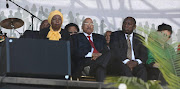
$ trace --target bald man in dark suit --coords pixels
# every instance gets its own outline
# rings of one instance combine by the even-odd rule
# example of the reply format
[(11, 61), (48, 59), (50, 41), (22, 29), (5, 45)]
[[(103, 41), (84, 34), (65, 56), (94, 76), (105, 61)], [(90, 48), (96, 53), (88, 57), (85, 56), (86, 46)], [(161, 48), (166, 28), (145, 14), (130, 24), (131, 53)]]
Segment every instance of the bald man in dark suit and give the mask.
[(103, 82), (103, 81), (105, 77), (106, 69), (106, 65), (107, 65), (110, 58), (110, 53), (106, 45), (105, 37), (103, 35), (92, 33), (94, 29), (93, 23), (92, 19), (88, 18), (87, 18), (83, 21), (82, 25), (83, 33), (76, 34), (72, 36), (72, 51), (73, 49), (72, 56), (72, 62), (75, 63), (76, 69), (74, 69), (75, 74), (77, 74), (77, 76), (81, 76), (83, 72), (81, 71), (85, 70), (85, 71), (89, 69), (89, 73), (86, 75), (91, 75), (95, 76), (96, 80), (96, 81)]

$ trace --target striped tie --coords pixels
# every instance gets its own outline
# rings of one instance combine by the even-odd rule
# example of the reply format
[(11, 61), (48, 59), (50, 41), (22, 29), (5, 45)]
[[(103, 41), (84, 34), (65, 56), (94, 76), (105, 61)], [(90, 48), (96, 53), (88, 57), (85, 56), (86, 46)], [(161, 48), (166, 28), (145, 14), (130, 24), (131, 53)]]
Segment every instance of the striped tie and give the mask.
[(128, 44), (127, 57), (128, 59), (132, 60), (132, 52), (130, 39), (130, 35), (128, 33), (127, 38), (127, 46)]

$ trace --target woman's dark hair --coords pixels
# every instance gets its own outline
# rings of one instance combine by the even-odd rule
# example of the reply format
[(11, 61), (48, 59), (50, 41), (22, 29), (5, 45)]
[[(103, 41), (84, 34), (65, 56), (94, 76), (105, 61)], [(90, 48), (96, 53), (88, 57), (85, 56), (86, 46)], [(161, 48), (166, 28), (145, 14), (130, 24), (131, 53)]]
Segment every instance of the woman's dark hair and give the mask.
[(70, 28), (68, 27), (75, 26), (77, 30), (78, 33), (79, 31), (79, 29), (78, 25), (77, 25), (73, 23), (70, 23), (66, 25), (65, 28), (67, 30)]
[(171, 32), (171, 35), (173, 33), (172, 28), (170, 25), (163, 23), (162, 24), (158, 26), (158, 30), (156, 31), (160, 31), (169, 30), (167, 31)]

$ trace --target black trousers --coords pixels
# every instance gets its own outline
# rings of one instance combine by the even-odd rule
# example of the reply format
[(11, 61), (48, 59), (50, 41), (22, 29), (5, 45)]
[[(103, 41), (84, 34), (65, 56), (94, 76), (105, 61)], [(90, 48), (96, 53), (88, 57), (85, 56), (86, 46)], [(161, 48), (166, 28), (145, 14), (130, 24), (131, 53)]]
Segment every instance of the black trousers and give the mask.
[(142, 64), (138, 65), (131, 71), (129, 67), (121, 62), (117, 61), (113, 61), (112, 63), (108, 65), (107, 72), (108, 75), (117, 76), (123, 76), (134, 77), (132, 76), (140, 78), (145, 81), (147, 81), (147, 72), (145, 66)]
[(166, 85), (167, 83), (162, 74), (158, 68), (155, 68), (152, 66), (154, 63), (150, 64), (148, 64), (146, 65), (147, 73), (147, 80), (160, 80), (161, 81), (160, 84), (162, 85)]
[(82, 60), (84, 61), (82, 61), (78, 64), (79, 66), (77, 69), (76, 74), (77, 76), (81, 76), (81, 73), (84, 68), (84, 67), (89, 66), (90, 66), (90, 75), (95, 76), (96, 80), (96, 81), (101, 82), (103, 82), (105, 77), (106, 77), (106, 67), (110, 59), (110, 52), (107, 53), (101, 56), (95, 60), (91, 60), (91, 58), (80, 59)]
[(133, 77), (134, 76), (140, 78), (145, 81), (147, 81), (147, 72), (145, 66), (142, 64), (138, 65), (135, 67), (134, 67), (132, 71), (130, 69), (127, 65), (123, 64), (122, 63), (122, 67), (124, 75), (125, 76)]

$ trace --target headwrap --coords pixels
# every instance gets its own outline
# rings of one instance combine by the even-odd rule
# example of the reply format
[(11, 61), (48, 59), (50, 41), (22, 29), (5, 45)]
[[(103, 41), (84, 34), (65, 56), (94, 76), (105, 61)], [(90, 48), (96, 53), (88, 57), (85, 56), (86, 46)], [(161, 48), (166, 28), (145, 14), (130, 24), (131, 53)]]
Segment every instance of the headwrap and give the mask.
[(61, 12), (57, 10), (56, 10), (54, 11), (53, 11), (49, 14), (48, 19), (48, 23), (51, 25), (49, 29), (51, 30), (48, 32), (47, 38), (49, 38), (49, 40), (54, 40), (59, 41), (57, 40), (61, 39), (61, 33), (60, 35), (61, 27), (60, 28), (58, 31), (54, 31), (52, 28), (51, 21), (53, 17), (53, 16), (58, 15), (61, 17), (61, 21), (63, 22), (63, 16)]

